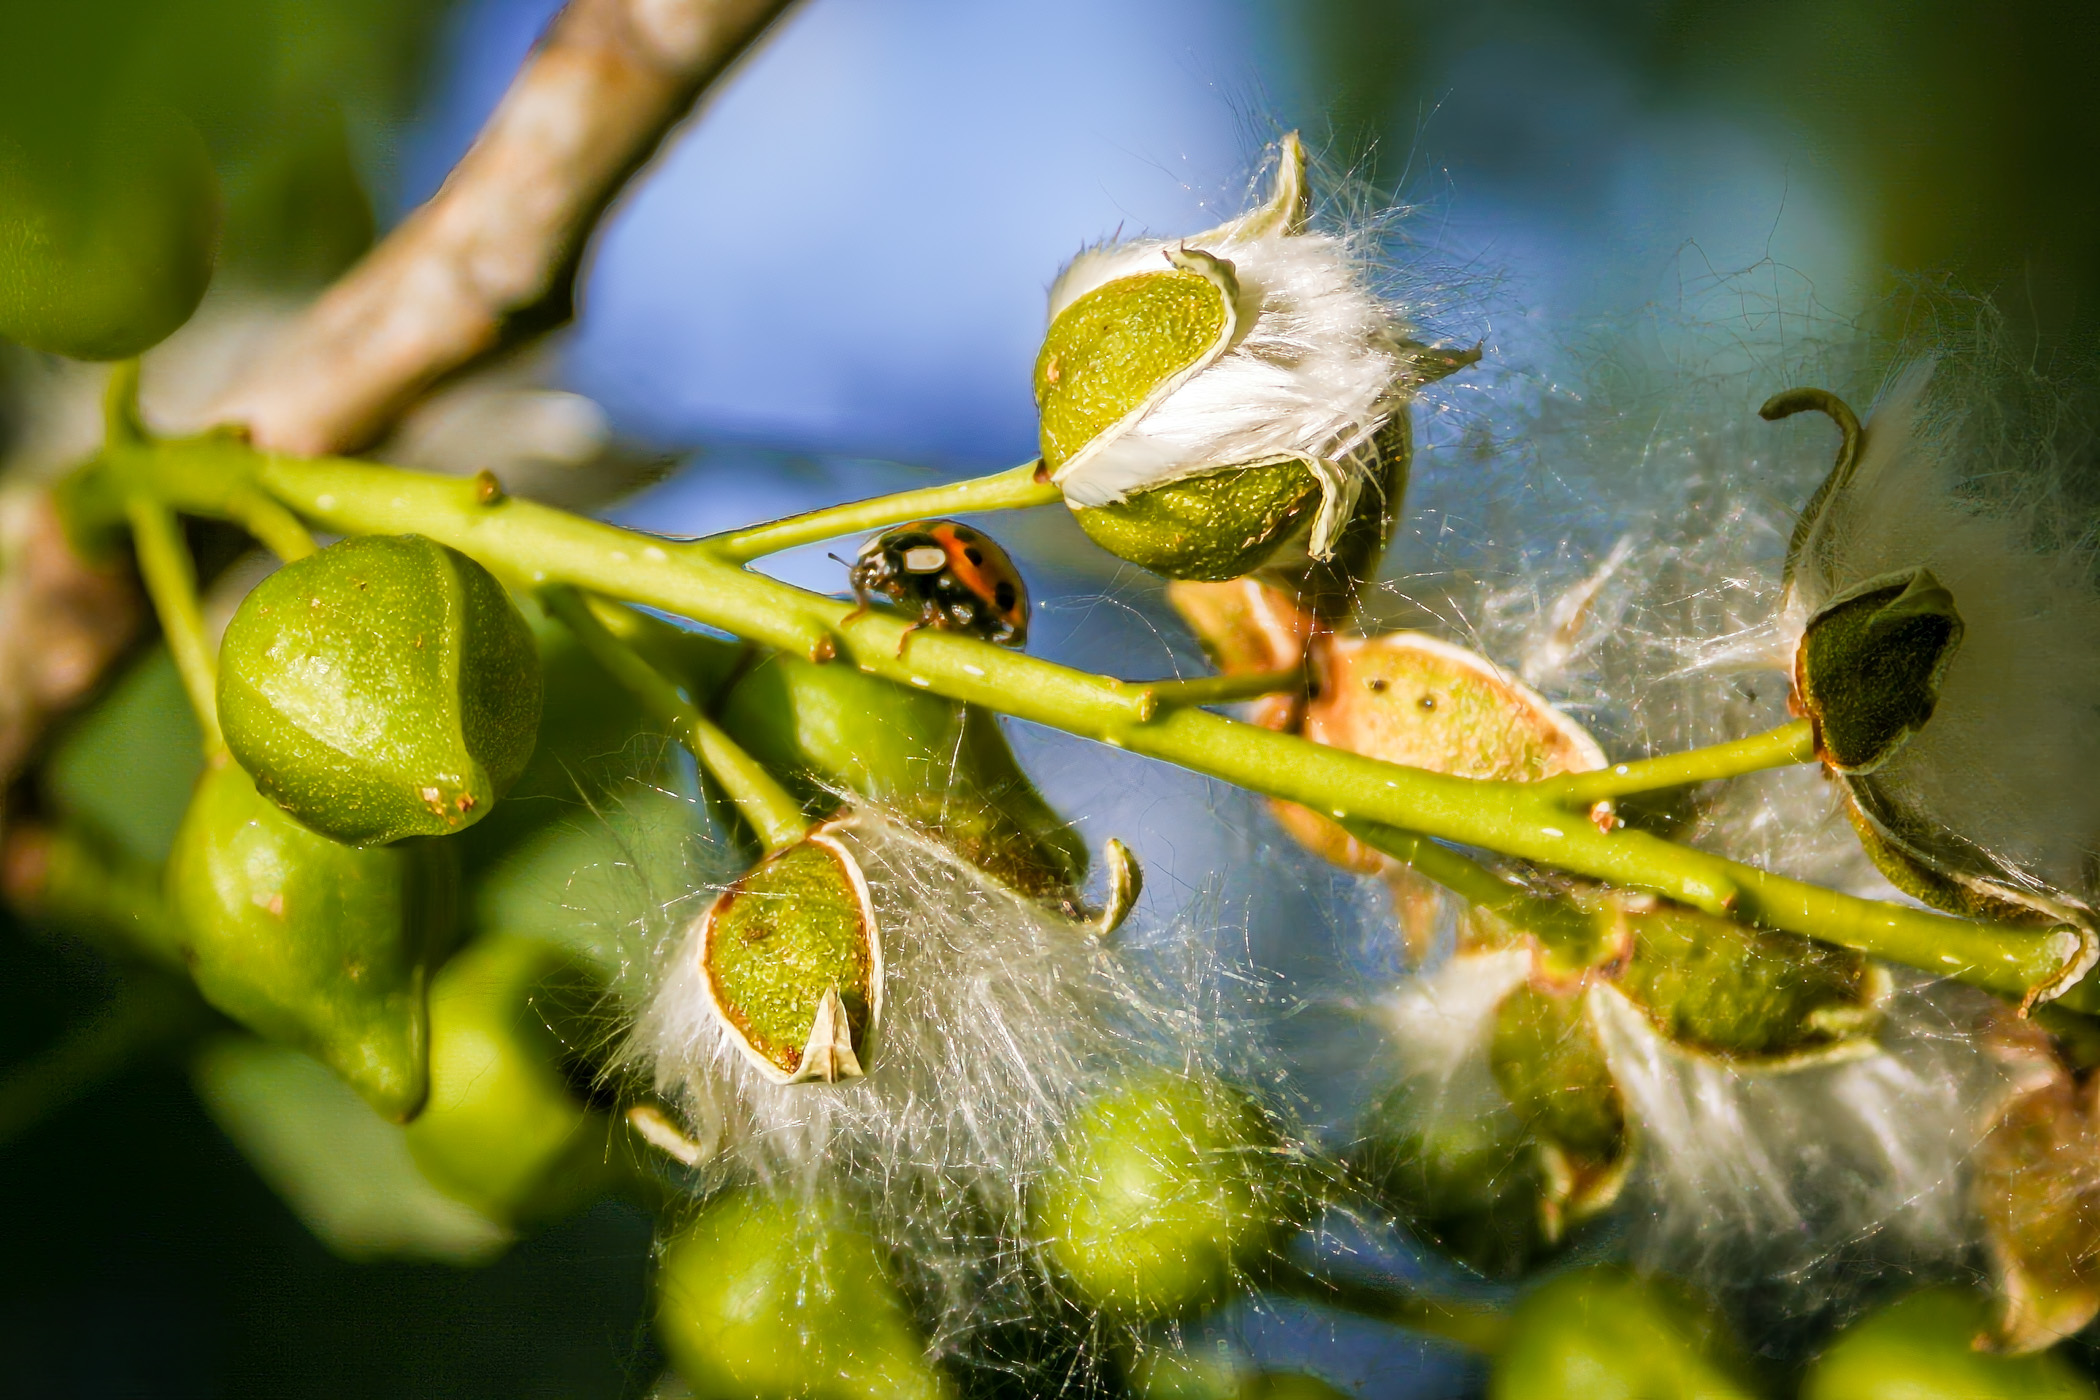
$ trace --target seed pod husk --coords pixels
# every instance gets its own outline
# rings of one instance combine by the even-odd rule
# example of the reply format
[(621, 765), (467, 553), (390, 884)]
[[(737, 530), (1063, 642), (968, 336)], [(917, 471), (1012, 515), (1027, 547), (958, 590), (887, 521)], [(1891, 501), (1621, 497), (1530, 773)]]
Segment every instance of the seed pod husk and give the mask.
[(1503, 1000), (1497, 1011), (1489, 1055), (1494, 1077), (1535, 1148), (1541, 1188), (1538, 1201), (1541, 1235), (1547, 1244), (1557, 1243), (1568, 1229), (1610, 1207), (1623, 1190), (1632, 1161), (1621, 1097), (1585, 1012), (1582, 982), (1566, 987), (1522, 985)]
[(1221, 1083), (1145, 1069), (1104, 1091), (1072, 1128), (1069, 1144), (1030, 1209), (1035, 1233), (1085, 1305), (1132, 1316), (1165, 1316), (1212, 1303), (1265, 1258), (1302, 1209), (1275, 1130), (1255, 1104)]
[(1853, 777), (1870, 773), (1885, 764), (1932, 715), (1947, 670), (1961, 644), (1964, 628), (1952, 595), (1924, 568), (1863, 581), (1832, 598), (1810, 618), (1796, 653), (1796, 695), (1815, 726), (1818, 754), (1833, 771)]
[(821, 829), (768, 857), (725, 890), (702, 915), (697, 949), (710, 1010), (751, 1064), (776, 1083), (831, 1082), (862, 1077), (871, 1059), (880, 1021), (883, 981), (881, 934), (867, 882), (855, 854), (831, 832)]
[(166, 868), (170, 900), (183, 926), (185, 959), (205, 1000), (264, 1037), (301, 1047), (329, 1066), (386, 1117), (406, 1121), (423, 1106), (428, 1088), (427, 965), (451, 928), (456, 866), (450, 849), (434, 842), (363, 851), (328, 839), (293, 821), (262, 796), (241, 768), (221, 763), (202, 777)]
[(250, 592), (229, 624), (221, 649), (218, 707), (228, 746), (264, 794), (313, 830), (354, 845), (371, 845), (456, 831), (482, 818), (522, 771), (534, 747), (542, 688), (531, 630), (496, 579), (465, 555), (417, 535), (350, 538), (277, 571)]
[(1971, 1195), (1984, 1226), (1997, 1300), (1994, 1340), (2002, 1349), (2023, 1353), (2044, 1349), (2078, 1332), (2100, 1312), (2100, 1177), (2093, 1165), (2100, 1152), (2100, 1113), (2096, 1113), (2094, 1080), (2079, 1084), (2062, 1065), (2052, 1064), (2042, 1081), (2015, 1095), (2000, 1108), (1975, 1159)]
[(1842, 1332), (1808, 1368), (1799, 1393), (1801, 1400), (2024, 1400), (2093, 1400), (2100, 1392), (2065, 1359), (2053, 1354), (2002, 1356), (1976, 1344), (1987, 1336), (1991, 1321), (1987, 1300), (1965, 1290), (1943, 1286), (1924, 1289), (1868, 1315)]
[(1504, 1346), (1494, 1355), (1487, 1393), (1491, 1400), (1617, 1400), (1630, 1396), (1680, 1397), (1684, 1400), (1752, 1400), (1759, 1392), (1746, 1361), (1719, 1318), (1700, 1300), (1666, 1279), (1640, 1277), (1621, 1267), (1606, 1264), (1563, 1273), (1527, 1295), (1514, 1310)]
[(742, 1189), (710, 1202), (666, 1243), (655, 1282), (655, 1333), (695, 1400), (790, 1400), (801, 1395), (841, 1400), (955, 1400), (953, 1382), (932, 1362), (876, 1241), (836, 1202)]
[(580, 1041), (601, 991), (563, 950), (535, 940), (498, 936), (479, 940), (445, 963), (432, 980), (430, 991), (430, 1097), (406, 1131), (409, 1149), (423, 1173), (440, 1189), (501, 1224), (518, 1225), (553, 1219), (589, 1201), (610, 1184), (609, 1119), (578, 1096), (570, 1075), (581, 1068)]
[(829, 814), (842, 791), (856, 794), (938, 840), (967, 860), (1025, 895), (1052, 900), (1069, 899), (1085, 881), (1089, 858), (1080, 837), (1042, 798), (1015, 757), (994, 714), (868, 675), (853, 667), (770, 653), (751, 666), (724, 696), (717, 719), (737, 742), (790, 785), (813, 815)]

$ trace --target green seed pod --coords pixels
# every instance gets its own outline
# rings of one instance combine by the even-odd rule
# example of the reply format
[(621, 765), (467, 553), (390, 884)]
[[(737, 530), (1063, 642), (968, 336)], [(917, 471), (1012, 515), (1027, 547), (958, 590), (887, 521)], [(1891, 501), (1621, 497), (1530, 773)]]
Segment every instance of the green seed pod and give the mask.
[(1798, 1395), (1804, 1400), (2093, 1400), (2100, 1390), (2057, 1355), (2005, 1356), (1977, 1348), (1978, 1339), (1989, 1336), (1990, 1307), (1982, 1297), (1956, 1288), (1936, 1287), (1917, 1292), (1870, 1315), (1847, 1329), (1810, 1365)]
[(170, 900), (186, 934), (185, 958), (206, 1001), (267, 1038), (303, 1047), (352, 1085), (385, 1117), (406, 1121), (422, 1107), (428, 1090), (426, 970), (433, 948), (449, 931), (454, 880), (452, 851), (440, 844), (422, 843), (392, 849), (358, 850), (322, 837), (291, 820), (264, 798), (241, 768), (224, 763), (206, 772), (178, 834), (167, 870)]
[(855, 793), (937, 839), (970, 862), (1026, 895), (1051, 899), (1066, 898), (1085, 881), (1088, 852), (1076, 833), (1045, 803), (1015, 758), (996, 717), (982, 710), (864, 674), (855, 668), (772, 654), (750, 667), (723, 699), (717, 721), (757, 760), (790, 784), (814, 816), (830, 812), (840, 790)]
[(856, 856), (835, 835), (821, 830), (771, 855), (725, 890), (702, 917), (699, 945), (709, 1009), (750, 1063), (777, 1083), (830, 1082), (863, 1076), (879, 1029), (883, 975), (880, 931), (868, 885)]
[(1219, 581), (1246, 576), (1270, 561), (1292, 536), (1306, 534), (1321, 500), (1321, 482), (1304, 460), (1287, 460), (1230, 466), (1130, 495), (1124, 501), (1074, 510), (1076, 521), (1092, 541), (1115, 556), (1174, 580)]
[(931, 1360), (875, 1241), (839, 1206), (746, 1189), (710, 1203), (665, 1245), (656, 1281), (656, 1330), (660, 1343), (697, 1400), (952, 1400), (956, 1388)]
[(512, 1226), (553, 1219), (587, 1202), (607, 1188), (613, 1177), (609, 1143), (610, 1120), (577, 1097), (567, 1074), (600, 993), (564, 951), (539, 941), (499, 936), (478, 941), (447, 962), (432, 980), (430, 991), (430, 1098), (405, 1134), (416, 1163), (434, 1185), (492, 1219)]
[(530, 629), (499, 583), (466, 555), (418, 536), (350, 538), (277, 571), (248, 595), (227, 628), (221, 651), (218, 709), (228, 746), (266, 795), (315, 831), (355, 845), (377, 845), (413, 836), (450, 834), (482, 818), (518, 775), (533, 751), (540, 711), (541, 675)]
[(1694, 1299), (1664, 1280), (1639, 1277), (1616, 1266), (1597, 1266), (1564, 1273), (1527, 1295), (1513, 1312), (1505, 1345), (1494, 1357), (1487, 1393), (1491, 1400), (1630, 1400), (1634, 1397), (1669, 1397), (1673, 1400), (1751, 1400), (1760, 1390), (1748, 1377), (1748, 1366), (1719, 1319)]
[(1031, 1209), (1036, 1234), (1087, 1305), (1133, 1316), (1166, 1316), (1218, 1300), (1243, 1273), (1262, 1263), (1300, 1208), (1275, 1130), (1253, 1102), (1223, 1085), (1156, 1070), (1139, 1071), (1098, 1097), (1071, 1131), (1070, 1142)]
[(1889, 984), (1886, 971), (1857, 953), (1785, 935), (1777, 935), (1660, 900), (1624, 895), (1606, 898), (1602, 910), (1616, 926), (1612, 940), (1629, 951), (1613, 986), (1646, 1014), (1655, 1029), (1681, 1048), (1735, 1061), (1796, 1064), (1806, 1059), (1867, 1052)]
[(1794, 660), (1796, 691), (1871, 859), (1902, 890), (1951, 913), (2055, 927), (2070, 972), (2055, 986), (2034, 989), (2044, 1001), (2083, 974), (2100, 948), (2092, 909), (2100, 895), (2100, 788), (2090, 780), (2100, 754), (2091, 698), (2100, 688), (2100, 610), (2079, 525), (2043, 503), (2075, 499), (2090, 467), (2064, 444), (2059, 391), (1980, 344), (1948, 343), (1893, 376), (1866, 425), (1829, 392), (1802, 388), (1777, 395), (1760, 410), (1769, 419), (1816, 409), (1838, 424), (1842, 441), (1830, 474), (1805, 506), (1787, 551), (1784, 616), (1804, 628)]
[(1559, 1240), (1565, 1229), (1612, 1205), (1623, 1188), (1631, 1162), (1623, 1105), (1602, 1049), (1588, 1023), (1579, 986), (1566, 993), (1525, 984), (1510, 994), (1499, 1006), (1489, 1055), (1494, 1077), (1536, 1146), (1543, 1189), (1540, 1199), (1541, 1229), (1548, 1243)]
[(1541, 1205), (1545, 1191), (1535, 1144), (1507, 1102), (1451, 1104), (1442, 1101), (1436, 1086), (1409, 1080), (1384, 1097), (1365, 1118), (1355, 1166), (1421, 1239), (1486, 1275), (1499, 1278), (1519, 1276), (1549, 1250)]
[(1313, 1375), (1300, 1372), (1258, 1370), (1246, 1365), (1243, 1359), (1222, 1352), (1214, 1357), (1182, 1352), (1153, 1352), (1143, 1357), (1131, 1373), (1131, 1392), (1140, 1400), (1341, 1400), (1345, 1393)]
[(185, 118), (168, 109), (121, 101), (87, 111), (0, 111), (0, 336), (42, 351), (95, 361), (136, 357), (181, 326), (195, 309), (211, 277), (221, 212), (217, 181), (205, 143)]

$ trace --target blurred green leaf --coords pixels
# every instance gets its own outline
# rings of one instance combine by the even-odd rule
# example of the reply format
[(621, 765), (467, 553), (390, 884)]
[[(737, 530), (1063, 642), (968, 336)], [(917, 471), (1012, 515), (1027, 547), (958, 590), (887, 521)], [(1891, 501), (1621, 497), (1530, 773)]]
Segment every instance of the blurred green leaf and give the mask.
[(192, 1061), (193, 1085), (210, 1115), (243, 1152), (257, 1171), (328, 1248), (347, 1259), (410, 1258), (465, 1265), (484, 1263), (503, 1253), (513, 1238), (507, 1230), (439, 1191), (416, 1168), (402, 1128), (379, 1117), (354, 1091), (303, 1052), (231, 1035), (205, 1046)]

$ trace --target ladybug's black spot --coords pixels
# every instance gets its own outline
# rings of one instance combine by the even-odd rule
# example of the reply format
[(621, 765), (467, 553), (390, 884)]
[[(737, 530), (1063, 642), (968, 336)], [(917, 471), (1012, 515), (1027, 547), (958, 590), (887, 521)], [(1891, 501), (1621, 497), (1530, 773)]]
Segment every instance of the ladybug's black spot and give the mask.
[[(957, 540), (967, 545), (976, 543), (978, 537), (974, 531), (965, 526), (955, 526), (954, 535)], [(973, 551), (972, 558), (975, 563), (976, 556)]]
[(981, 566), (984, 562), (984, 557), (981, 551), (973, 546), (965, 549), (965, 556), (972, 565)]
[(1012, 582), (1002, 581), (996, 585), (994, 598), (996, 605), (1001, 611), (1009, 611), (1014, 607), (1017, 600), (1016, 592)]

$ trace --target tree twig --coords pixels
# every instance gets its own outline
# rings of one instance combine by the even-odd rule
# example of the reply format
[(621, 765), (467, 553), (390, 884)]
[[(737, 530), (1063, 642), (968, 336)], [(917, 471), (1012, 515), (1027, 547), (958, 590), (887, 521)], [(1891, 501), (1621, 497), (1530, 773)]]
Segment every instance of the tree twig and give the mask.
[(369, 443), (429, 383), (494, 348), (530, 312), (536, 325), (567, 318), (569, 289), (583, 246), (603, 210), (696, 101), (793, 0), (571, 0), (519, 73), (475, 143), (441, 188), (307, 310), (275, 350), (220, 398), (220, 419), (246, 423), (260, 446), (305, 454), (339, 452)]

